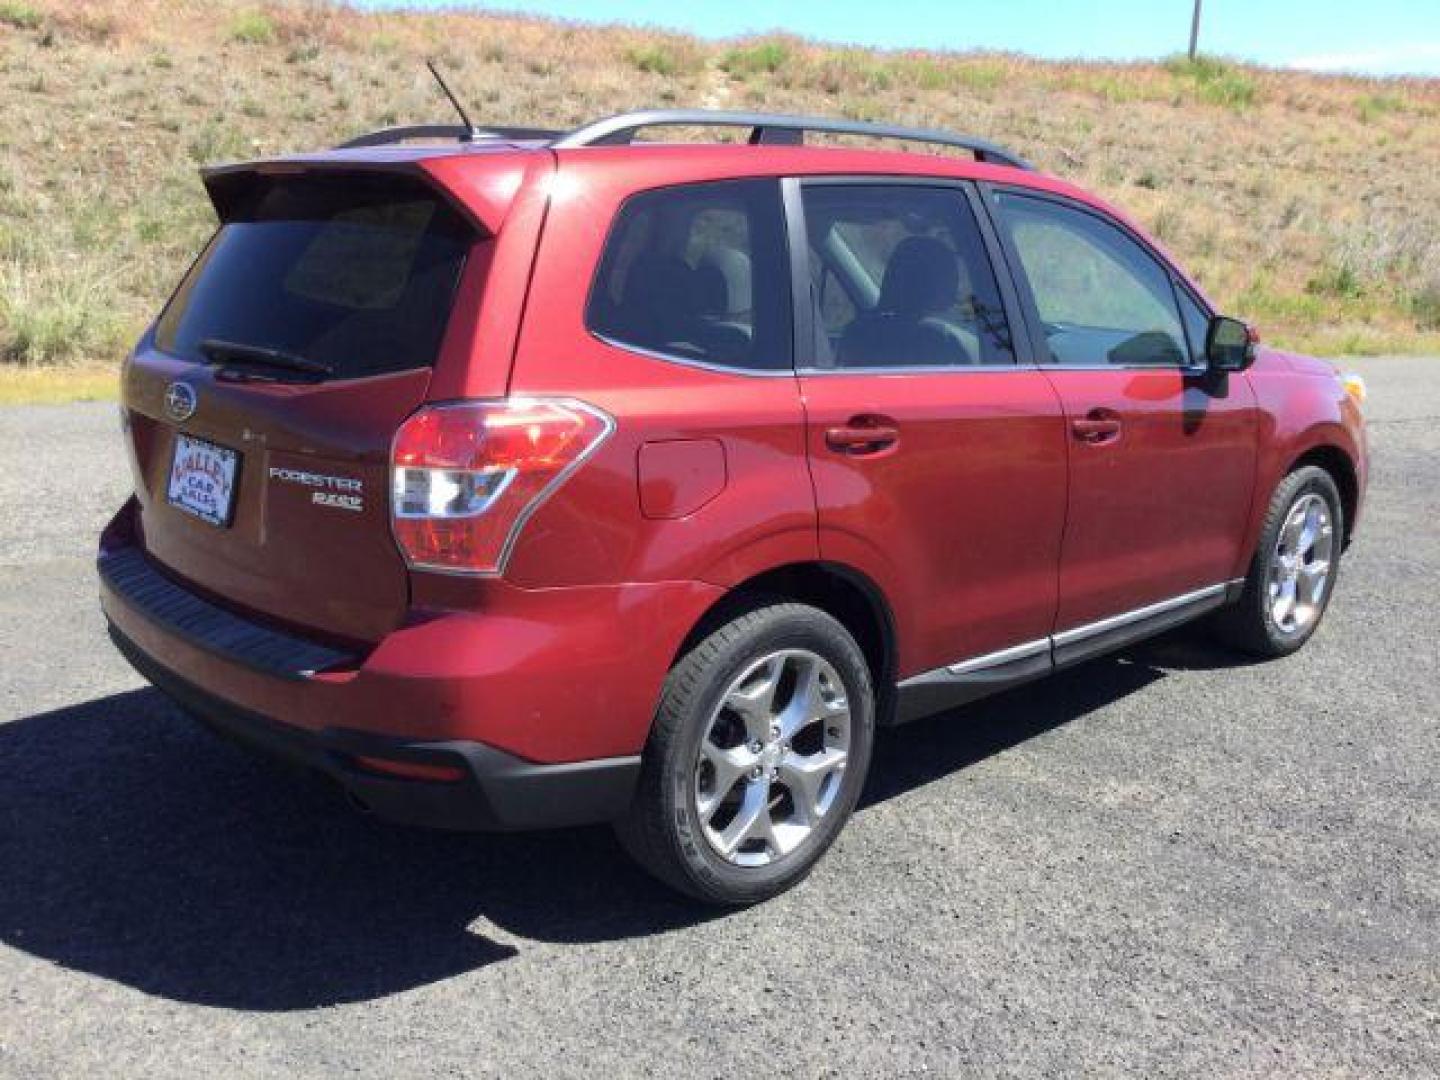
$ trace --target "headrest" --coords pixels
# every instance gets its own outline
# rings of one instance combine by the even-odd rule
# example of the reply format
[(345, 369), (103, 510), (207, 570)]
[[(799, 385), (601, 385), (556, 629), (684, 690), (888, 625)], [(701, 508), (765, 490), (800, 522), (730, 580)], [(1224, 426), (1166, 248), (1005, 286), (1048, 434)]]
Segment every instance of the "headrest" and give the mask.
[(629, 271), (625, 284), (623, 301), (626, 306), (642, 305), (647, 308), (663, 305), (689, 304), (693, 271), (681, 258), (651, 250), (638, 256)]
[(944, 243), (931, 237), (915, 236), (903, 240), (894, 250), (887, 264), (876, 311), (920, 316), (938, 313), (951, 307), (956, 301), (959, 283), (959, 272), (955, 255)]
[(747, 254), (729, 246), (717, 245), (705, 248), (696, 269), (701, 291), (701, 309), (704, 314), (728, 317), (744, 315), (752, 310), (751, 260)]

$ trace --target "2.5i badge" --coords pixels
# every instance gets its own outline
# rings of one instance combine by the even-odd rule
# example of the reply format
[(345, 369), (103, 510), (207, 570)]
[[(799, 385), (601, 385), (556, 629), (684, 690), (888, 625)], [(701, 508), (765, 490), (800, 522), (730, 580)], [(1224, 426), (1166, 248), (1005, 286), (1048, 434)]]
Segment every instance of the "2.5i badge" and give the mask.
[(316, 505), (355, 512), (364, 511), (363, 481), (353, 478), (323, 474), (283, 467), (270, 467), (269, 478), (273, 481), (300, 485), (313, 488), (310, 501)]

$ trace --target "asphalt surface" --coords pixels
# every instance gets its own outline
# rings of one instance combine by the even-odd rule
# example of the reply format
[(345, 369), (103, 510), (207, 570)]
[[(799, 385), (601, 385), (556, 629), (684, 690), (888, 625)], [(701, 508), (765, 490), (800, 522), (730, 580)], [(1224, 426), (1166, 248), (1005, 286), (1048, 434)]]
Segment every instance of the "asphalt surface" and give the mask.
[(0, 410), (0, 1075), (617, 1075), (626, 1076), (1058, 1074), (1436, 1076), (1440, 1063), (1440, 359), (1383, 359), (1355, 365), (1369, 379), (1375, 471), (1367, 514), (1325, 625), (1303, 653), (1281, 662), (1248, 665), (1188, 634), (1174, 635), (1049, 681), (882, 737), (863, 808), (810, 881), (787, 896), (749, 911), (718, 916), (676, 899), (632, 868), (604, 830), (507, 837), (449, 837), (380, 826), (200, 732), (127, 668), (102, 635), (90, 557), (94, 536), (128, 487), (112, 405)]

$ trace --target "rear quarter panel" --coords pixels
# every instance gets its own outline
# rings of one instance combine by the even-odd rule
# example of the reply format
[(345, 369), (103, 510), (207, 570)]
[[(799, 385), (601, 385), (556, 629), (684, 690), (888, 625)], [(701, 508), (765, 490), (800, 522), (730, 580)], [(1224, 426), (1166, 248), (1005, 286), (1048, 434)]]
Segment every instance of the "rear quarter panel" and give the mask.
[[(551, 185), (551, 200), (535, 265), (510, 384), (511, 394), (574, 396), (607, 411), (617, 422), (616, 430), (591, 460), (536, 512), (523, 531), (506, 570), (506, 579), (528, 588), (633, 582), (698, 581), (727, 587), (774, 566), (818, 558), (814, 498), (805, 456), (803, 407), (793, 372), (739, 373), (668, 360), (609, 344), (587, 331), (584, 315), (591, 284), (613, 218), (627, 196), (651, 186), (717, 178), (684, 155), (672, 155), (663, 163), (638, 168), (636, 158), (603, 151), (582, 151), (584, 165), (560, 169)], [(689, 513), (647, 517), (641, 510), (640, 460), (659, 461), (666, 445), (720, 442), (724, 483)]]

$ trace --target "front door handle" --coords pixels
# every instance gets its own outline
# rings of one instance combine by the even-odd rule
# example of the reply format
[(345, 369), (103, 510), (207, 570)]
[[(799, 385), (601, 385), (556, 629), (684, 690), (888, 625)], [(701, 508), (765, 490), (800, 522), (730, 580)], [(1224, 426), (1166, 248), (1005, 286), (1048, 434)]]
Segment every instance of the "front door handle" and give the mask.
[(1091, 444), (1099, 444), (1113, 441), (1119, 437), (1122, 426), (1120, 418), (1111, 411), (1103, 409), (1094, 409), (1085, 418), (1077, 418), (1071, 421), (1072, 432), (1078, 440)]
[(854, 456), (879, 454), (893, 449), (899, 439), (899, 430), (889, 418), (876, 416), (856, 416), (843, 425), (826, 429), (825, 438), (827, 447), (836, 452)]

